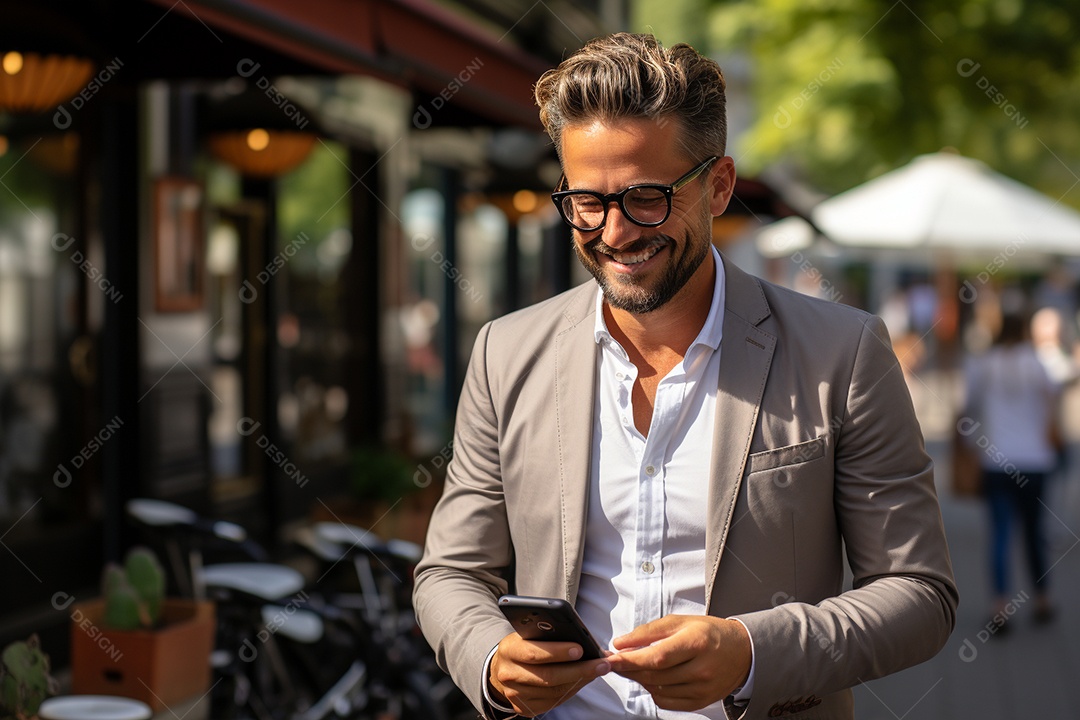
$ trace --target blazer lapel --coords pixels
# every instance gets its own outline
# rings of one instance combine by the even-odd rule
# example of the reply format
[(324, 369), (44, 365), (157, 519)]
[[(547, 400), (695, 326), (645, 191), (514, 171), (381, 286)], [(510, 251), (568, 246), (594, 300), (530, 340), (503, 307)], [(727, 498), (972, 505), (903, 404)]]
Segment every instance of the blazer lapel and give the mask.
[(555, 387), (554, 396), (558, 441), (558, 451), (562, 520), (563, 557), (565, 598), (572, 603), (576, 601), (580, 578), (587, 518), (597, 367), (597, 347), (594, 336), (596, 285), (589, 282), (592, 292), (583, 293), (584, 303), (575, 302), (565, 313), (571, 326), (555, 337)]
[(725, 310), (717, 397), (706, 534), (706, 608), (711, 608), (713, 585), (733, 518), (733, 514), (753, 436), (776, 341), (774, 336), (757, 327), (771, 312), (757, 279), (745, 273), (724, 256), (725, 284)]

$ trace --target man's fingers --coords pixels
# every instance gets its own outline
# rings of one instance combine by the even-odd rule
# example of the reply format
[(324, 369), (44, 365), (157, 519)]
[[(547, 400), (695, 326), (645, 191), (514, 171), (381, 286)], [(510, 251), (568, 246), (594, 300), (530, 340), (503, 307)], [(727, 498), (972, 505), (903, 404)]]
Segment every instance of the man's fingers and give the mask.
[(557, 701), (568, 696), (580, 684), (584, 684), (579, 681), (557, 685), (538, 685), (531, 682), (510, 682), (505, 685), (508, 691), (507, 697), (512, 700), (516, 699), (537, 702), (541, 702), (545, 700), (552, 700)]
[(623, 651), (608, 659), (614, 672), (639, 683), (652, 695), (658, 707), (676, 711), (690, 711), (702, 708), (726, 696), (745, 683), (752, 660), (749, 638), (742, 626), (735, 621), (704, 617), (693, 619), (684, 617), (679, 619), (669, 637), (656, 641), (649, 647)]
[(662, 684), (655, 684), (643, 683), (642, 685), (646, 691), (650, 693), (657, 707), (664, 710), (681, 711), (690, 711), (699, 710), (702, 706), (698, 698), (698, 693), (695, 687), (689, 683), (678, 683), (670, 684), (666, 681)]
[(617, 670), (634, 670), (657, 669), (667, 667), (671, 664), (670, 652), (659, 643), (651, 646), (618, 652), (611, 659), (613, 667)]
[(515, 685), (508, 686), (506, 690), (506, 698), (510, 705), (520, 714), (527, 717), (532, 717), (548, 711), (574, 695), (580, 688), (582, 684), (572, 684), (547, 688), (538, 688), (528, 685), (519, 686)]
[(515, 633), (503, 640), (499, 647), (499, 654), (508, 659), (527, 664), (542, 664), (568, 662), (580, 660), (582, 652), (578, 644), (570, 642), (538, 642), (526, 640)]
[(629, 677), (628, 673), (633, 671), (666, 670), (681, 664), (691, 659), (695, 655), (692, 649), (670, 639), (658, 641), (648, 646), (618, 652), (609, 658), (613, 670)]
[(652, 692), (651, 688), (656, 688), (662, 686), (668, 691), (681, 686), (685, 689), (690, 684), (700, 679), (695, 676), (694, 665), (688, 661), (671, 666), (654, 669), (623, 669), (615, 668), (613, 671), (644, 686)]
[(502, 694), (519, 713), (529, 716), (533, 716), (551, 709), (571, 697), (586, 684), (607, 671), (608, 665), (600, 659), (574, 663), (532, 665), (512, 663), (502, 664), (493, 679)]
[(496, 674), (498, 680), (504, 684), (530, 685), (536, 687), (555, 687), (590, 681), (610, 670), (610, 665), (602, 660), (591, 660), (577, 663), (557, 664), (543, 664), (501, 663)]
[(586, 684), (612, 669), (606, 658), (582, 661), (580, 645), (566, 642), (537, 642), (525, 640), (513, 632), (501, 641), (492, 659), (489, 680), (493, 689), (510, 703), (519, 713), (530, 717), (547, 711), (571, 697)]
[[(590, 681), (599, 675), (585, 663), (569, 664), (564, 666), (555, 664), (541, 665), (535, 665), (511, 663), (505, 663), (500, 665), (496, 675), (499, 682), (505, 685), (514, 685), (550, 688)], [(597, 664), (597, 660), (588, 662), (593, 665)]]
[(681, 626), (680, 616), (668, 615), (640, 626), (626, 634), (615, 638), (611, 643), (616, 650), (647, 646), (671, 635)]

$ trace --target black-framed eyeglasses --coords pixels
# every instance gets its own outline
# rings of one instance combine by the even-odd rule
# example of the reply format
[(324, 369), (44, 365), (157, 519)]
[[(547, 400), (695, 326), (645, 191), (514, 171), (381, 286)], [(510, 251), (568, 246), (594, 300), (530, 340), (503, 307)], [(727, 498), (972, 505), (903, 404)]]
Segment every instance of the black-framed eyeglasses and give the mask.
[[(604, 194), (587, 190), (557, 190), (550, 195), (565, 222), (582, 232), (593, 232), (605, 226), (610, 203), (616, 202), (623, 214), (630, 222), (643, 227), (655, 227), (663, 224), (669, 218), (674, 193), (695, 179), (717, 160), (719, 156), (713, 156), (707, 159), (671, 184), (656, 184), (652, 183), (632, 185), (618, 193)], [(564, 175), (559, 182), (558, 188), (564, 187), (566, 180)]]

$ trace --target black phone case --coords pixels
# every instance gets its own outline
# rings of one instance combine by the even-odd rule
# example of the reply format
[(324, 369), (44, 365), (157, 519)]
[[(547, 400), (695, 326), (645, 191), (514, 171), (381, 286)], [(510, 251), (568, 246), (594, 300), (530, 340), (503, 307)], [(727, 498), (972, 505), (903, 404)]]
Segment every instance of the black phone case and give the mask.
[(603, 656), (598, 644), (571, 605), (563, 599), (508, 595), (499, 598), (498, 604), (505, 617), (509, 620), (521, 637), (536, 641), (548, 641), (575, 642), (582, 646), (583, 653), (582, 659), (595, 659)]

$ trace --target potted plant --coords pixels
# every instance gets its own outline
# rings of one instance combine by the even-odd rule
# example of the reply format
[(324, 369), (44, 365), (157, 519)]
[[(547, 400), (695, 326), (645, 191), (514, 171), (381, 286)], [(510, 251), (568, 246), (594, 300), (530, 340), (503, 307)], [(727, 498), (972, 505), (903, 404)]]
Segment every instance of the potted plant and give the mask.
[(403, 539), (422, 545), (431, 511), (441, 495), (446, 466), (453, 453), (449, 442), (441, 451), (428, 457), (416, 458), (391, 447), (370, 444), (357, 447), (351, 451), (342, 484), (345, 493), (322, 500), (313, 506), (309, 515), (311, 522), (343, 522), (368, 530), (385, 539)]
[(110, 564), (103, 574), (103, 598), (75, 605), (72, 615), (72, 692), (78, 694), (99, 694), (129, 697), (148, 703), (155, 712), (200, 695), (210, 687), (210, 655), (213, 648), (215, 625), (214, 610), (212, 602), (166, 598), (164, 573), (156, 557), (149, 549), (139, 547), (128, 552), (123, 567)]
[(48, 655), (41, 650), (37, 635), (32, 635), (26, 641), (13, 642), (5, 648), (0, 656), (0, 720), (28, 720), (35, 717), (42, 702), (48, 697), (57, 693), (57, 681), (50, 676), (50, 665)]
[(362, 502), (385, 506), (391, 505), (400, 499), (415, 491), (417, 487), (413, 482), (413, 473), (416, 467), (406, 456), (391, 449), (375, 446), (362, 446), (353, 451), (351, 461), (350, 486), (353, 497)]
[(341, 521), (371, 530), (384, 537), (394, 537), (391, 526), (394, 522), (391, 512), (401, 499), (417, 489), (411, 479), (416, 465), (410, 461), (407, 455), (388, 447), (370, 444), (352, 448), (344, 467), (340, 494), (314, 505), (311, 512), (311, 521)]

